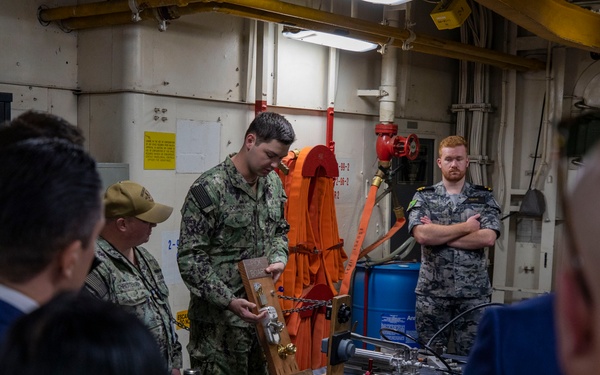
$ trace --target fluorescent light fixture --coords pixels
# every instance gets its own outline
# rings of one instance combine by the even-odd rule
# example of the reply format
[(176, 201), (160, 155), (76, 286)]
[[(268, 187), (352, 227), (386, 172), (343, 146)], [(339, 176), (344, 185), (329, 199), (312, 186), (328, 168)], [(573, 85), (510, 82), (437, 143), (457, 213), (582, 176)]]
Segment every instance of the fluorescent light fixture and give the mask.
[(363, 0), (365, 1), (377, 4), (390, 5), (398, 5), (406, 3), (412, 0)]
[(378, 45), (373, 43), (338, 35), (316, 31), (306, 30), (292, 31), (285, 28), (282, 33), (286, 37), (292, 39), (303, 41), (335, 48), (358, 52), (363, 52), (375, 49)]

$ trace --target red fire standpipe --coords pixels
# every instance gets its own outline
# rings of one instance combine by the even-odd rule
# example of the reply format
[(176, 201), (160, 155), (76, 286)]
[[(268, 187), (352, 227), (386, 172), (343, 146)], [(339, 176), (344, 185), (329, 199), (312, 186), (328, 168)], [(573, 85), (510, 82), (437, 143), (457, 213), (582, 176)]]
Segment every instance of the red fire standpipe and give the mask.
[(393, 157), (405, 157), (413, 161), (418, 156), (419, 150), (419, 140), (415, 134), (411, 134), (407, 137), (397, 136), (398, 125), (394, 124), (383, 124), (381, 123), (376, 125), (375, 132), (378, 137), (376, 143), (376, 152), (380, 163), (383, 162), (390, 162)]

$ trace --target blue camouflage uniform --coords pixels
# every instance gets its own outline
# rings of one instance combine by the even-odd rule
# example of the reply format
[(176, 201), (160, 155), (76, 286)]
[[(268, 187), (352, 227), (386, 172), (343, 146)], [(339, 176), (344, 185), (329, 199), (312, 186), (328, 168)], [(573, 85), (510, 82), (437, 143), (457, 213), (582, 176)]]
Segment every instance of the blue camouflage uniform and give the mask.
[(156, 339), (165, 360), (170, 369), (182, 367), (182, 348), (174, 329), (172, 315), (168, 299), (169, 293), (160, 266), (154, 257), (144, 248), (139, 246), (134, 248), (138, 266), (134, 266), (128, 259), (103, 238), (99, 237), (96, 243), (95, 253), (99, 263), (86, 278), (85, 291), (100, 299), (112, 302), (119, 305), (129, 312), (135, 315), (145, 324)]
[(226, 308), (234, 298), (247, 298), (237, 264), (243, 259), (267, 257), (269, 264), (280, 262), (286, 265), (288, 256), (287, 237), (289, 226), (284, 217), (284, 204), (287, 199), (280, 178), (273, 172), (258, 179), (256, 191), (249, 185), (235, 167), (230, 156), (220, 164), (202, 174), (192, 185), (181, 210), (182, 218), (178, 257), (178, 264), (183, 280), (192, 294), (188, 313), (191, 327), (188, 347), (192, 368), (200, 369), (202, 374), (218, 375), (245, 374), (266, 374), (266, 365), (263, 354), (257, 339), (254, 325), (247, 323)]
[[(445, 324), (458, 314), (470, 308), (489, 301), (491, 287), (487, 270), (487, 260), (484, 249), (465, 250), (444, 245), (435, 246), (421, 246), (422, 257), (419, 277), (415, 291), (417, 295), (416, 324), (420, 339), (426, 342)], [(433, 224), (448, 225), (464, 222), (473, 215), (480, 214), (480, 229), (493, 229), (499, 237), (501, 231), (500, 218), (500, 208), (493, 195), (491, 189), (466, 182), (455, 203), (447, 192), (442, 181), (432, 186), (418, 189), (408, 207), (409, 223), (408, 230), (411, 234), (414, 227), (422, 224), (420, 218), (428, 216)], [(483, 310), (477, 310), (454, 322), (455, 350), (457, 354), (467, 355), (476, 334), (477, 325)], [(442, 344), (446, 346), (450, 332), (446, 331), (437, 336)]]

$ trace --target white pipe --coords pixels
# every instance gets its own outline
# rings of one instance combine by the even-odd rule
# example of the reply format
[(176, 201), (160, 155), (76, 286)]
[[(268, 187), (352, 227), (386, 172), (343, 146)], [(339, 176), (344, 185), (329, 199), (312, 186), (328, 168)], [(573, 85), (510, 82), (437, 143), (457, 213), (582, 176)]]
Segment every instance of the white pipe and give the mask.
[[(390, 47), (385, 49), (382, 59), (382, 66), (380, 92), (382, 95), (379, 100), (380, 104), (379, 119), (381, 123), (394, 123), (395, 115), (395, 106), (397, 99), (397, 88), (396, 84), (397, 78), (398, 54), (397, 48)], [(391, 10), (386, 8), (384, 12), (384, 17), (390, 27), (399, 27), (399, 11)]]
[(339, 49), (331, 47), (329, 50), (328, 73), (327, 90), (327, 107), (334, 107), (336, 93), (337, 89), (338, 71), (339, 53)]

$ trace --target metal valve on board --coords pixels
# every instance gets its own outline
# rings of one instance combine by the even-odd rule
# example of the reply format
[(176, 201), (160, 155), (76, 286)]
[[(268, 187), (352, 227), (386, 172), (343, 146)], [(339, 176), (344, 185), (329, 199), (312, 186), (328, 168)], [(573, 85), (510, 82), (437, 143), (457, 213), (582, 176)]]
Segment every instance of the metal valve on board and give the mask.
[(285, 345), (286, 346), (280, 345), (278, 347), (278, 354), (280, 358), (285, 359), (288, 355), (292, 355), (296, 353), (297, 347), (293, 344), (292, 343)]

